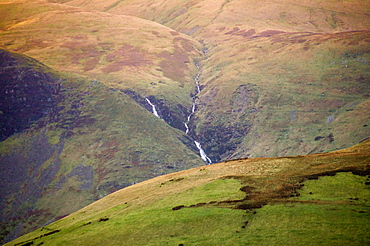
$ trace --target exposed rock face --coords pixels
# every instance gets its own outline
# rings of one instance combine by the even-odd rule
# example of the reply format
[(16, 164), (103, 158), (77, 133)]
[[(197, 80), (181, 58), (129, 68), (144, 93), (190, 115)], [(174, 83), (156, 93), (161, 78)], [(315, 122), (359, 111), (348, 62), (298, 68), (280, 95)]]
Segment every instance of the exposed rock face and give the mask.
[[(183, 105), (179, 104), (175, 105), (169, 105), (167, 101), (163, 99), (159, 99), (153, 96), (146, 97), (154, 104), (159, 115), (165, 122), (171, 126), (180, 130), (185, 131), (184, 121), (189, 113), (187, 109)], [(138, 93), (130, 89), (126, 89), (121, 91), (129, 96), (136, 101), (136, 102), (149, 111), (152, 111), (151, 105), (149, 105), (144, 97)]]
[[(248, 134), (253, 125), (253, 119), (258, 112), (256, 104), (258, 100), (258, 88), (252, 84), (245, 84), (237, 87), (233, 93), (231, 101), (229, 102), (230, 108), (221, 114), (214, 114), (214, 112), (209, 112), (206, 114), (205, 121), (201, 128), (197, 129), (199, 136), (205, 144), (204, 145), (205, 150), (209, 154), (211, 159), (215, 162), (224, 161), (222, 160), (232, 159), (237, 149), (242, 142), (244, 137)], [(201, 98), (203, 106), (209, 103), (217, 96), (217, 92), (213, 93), (209, 93), (209, 95)]]
[(49, 74), (45, 70), (47, 69), (43, 65), (32, 59), (27, 59), (18, 55), (2, 50), (0, 50), (0, 136), (0, 142), (13, 134), (28, 128), (33, 123), (39, 119), (48, 115), (52, 118), (52, 116), (56, 111), (55, 107), (60, 98), (59, 95), (60, 84)]

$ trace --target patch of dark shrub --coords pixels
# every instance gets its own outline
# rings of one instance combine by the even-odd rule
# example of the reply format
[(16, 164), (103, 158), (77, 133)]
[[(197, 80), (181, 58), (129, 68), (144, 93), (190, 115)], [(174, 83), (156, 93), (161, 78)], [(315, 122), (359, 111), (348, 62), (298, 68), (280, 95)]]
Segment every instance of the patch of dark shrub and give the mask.
[(355, 175), (362, 176), (366, 176), (370, 175), (370, 169), (366, 169), (368, 170), (354, 170), (351, 172)]
[(110, 219), (108, 218), (101, 218), (97, 221), (100, 222), (108, 221)]
[(241, 204), (236, 207), (238, 209), (244, 210), (251, 209), (255, 209), (262, 208), (265, 204), (266, 206), (266, 202), (256, 202), (252, 203), (245, 203)]
[(185, 207), (184, 205), (178, 205), (180, 206), (173, 207), (172, 210), (175, 210), (173, 211), (178, 210), (179, 210)]
[(256, 187), (248, 186), (244, 186), (240, 188), (240, 190), (246, 193), (251, 193), (255, 188)]
[(33, 245), (33, 241), (29, 242), (26, 243), (21, 245), (22, 246), (28, 246)]

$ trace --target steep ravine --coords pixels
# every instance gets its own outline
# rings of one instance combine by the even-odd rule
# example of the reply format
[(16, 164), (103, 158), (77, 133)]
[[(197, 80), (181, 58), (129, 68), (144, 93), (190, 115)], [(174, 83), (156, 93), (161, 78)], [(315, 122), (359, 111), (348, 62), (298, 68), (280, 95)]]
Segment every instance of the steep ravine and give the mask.
[(192, 100), (193, 102), (192, 106), (191, 113), (188, 115), (187, 120), (184, 124), (186, 128), (186, 134), (190, 135), (193, 139), (197, 139), (194, 142), (199, 151), (199, 153), (201, 157), (207, 164), (211, 164), (212, 160), (209, 158), (198, 139), (198, 138), (193, 130), (192, 132), (189, 124), (193, 115), (196, 113), (197, 99), (198, 95), (201, 91), (201, 89), (199, 79), (202, 73), (201, 67), (201, 63), (195, 62), (196, 67), (198, 68), (198, 72), (194, 79), (196, 87), (196, 94), (192, 96)]
[[(186, 129), (181, 128), (179, 129), (184, 131), (192, 140), (199, 152), (200, 157), (208, 164), (212, 164), (212, 161), (208, 156), (205, 151), (202, 147), (200, 141), (193, 130), (191, 128), (192, 125), (190, 123), (192, 119), (192, 117), (196, 112), (196, 108), (198, 95), (201, 91), (201, 87), (200, 84), (199, 79), (202, 73), (201, 66), (200, 62), (195, 62), (195, 66), (197, 67), (198, 71), (195, 77), (194, 76), (195, 88), (195, 93), (191, 96), (192, 102), (192, 107), (190, 113), (187, 115), (186, 120), (183, 124), (184, 128)], [(150, 111), (157, 117), (163, 120), (170, 125), (171, 125), (171, 123), (166, 121), (166, 119), (161, 117), (159, 112), (163, 110), (159, 107), (147, 97), (145, 97), (145, 102), (151, 107), (144, 107), (146, 108)], [(129, 94), (137, 94), (132, 92)], [(177, 128), (179, 127), (177, 127), (173, 125), (173, 127)], [(163, 111), (166, 111), (165, 107)]]

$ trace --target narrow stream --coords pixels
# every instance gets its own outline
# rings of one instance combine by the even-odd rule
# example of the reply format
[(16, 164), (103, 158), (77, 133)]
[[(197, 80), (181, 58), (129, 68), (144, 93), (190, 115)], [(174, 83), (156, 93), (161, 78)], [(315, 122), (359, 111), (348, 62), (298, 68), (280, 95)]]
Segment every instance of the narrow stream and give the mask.
[(190, 121), (191, 117), (195, 112), (196, 105), (195, 102), (195, 100), (192, 105), (192, 109), (190, 114), (188, 115), (187, 120), (184, 124), (186, 129), (185, 133), (188, 134), (189, 132), (189, 127), (188, 125)]
[[(185, 129), (185, 133), (191, 137), (189, 134), (190, 129), (189, 126), (190, 121), (192, 116), (193, 116), (196, 111), (196, 100), (197, 96), (201, 91), (199, 80), (199, 78), (201, 75), (201, 67), (199, 63), (195, 63), (196, 67), (198, 68), (198, 72), (194, 79), (196, 86), (197, 92), (192, 98), (193, 102), (191, 111), (186, 120), (188, 120), (184, 123)], [(212, 161), (207, 155), (203, 149), (200, 142), (194, 140), (194, 142), (199, 151), (200, 156), (207, 164), (211, 164), (213, 162)], [(161, 119), (160, 115), (159, 115), (155, 105), (146, 97), (147, 98), (145, 98), (147, 102), (152, 108), (152, 113), (157, 117)]]
[[(196, 100), (197, 96), (201, 91), (199, 80), (200, 75), (201, 77), (201, 72), (202, 72), (200, 64), (196, 62), (195, 65), (198, 69), (198, 72), (194, 79), (196, 85), (197, 91), (197, 92), (192, 98), (193, 101), (191, 113), (188, 115), (187, 120), (184, 124), (186, 129), (186, 134), (189, 134), (189, 123), (196, 110)], [(201, 146), (200, 142), (194, 140), (194, 142), (199, 151), (199, 153), (201, 157), (207, 164), (211, 164), (213, 162), (212, 161), (207, 155)]]
[[(201, 89), (200, 90), (199, 78), (201, 74), (201, 68), (199, 63), (195, 63), (195, 65), (198, 69), (198, 72), (195, 78), (194, 79), (196, 84), (197, 90), (197, 94), (200, 93)], [(195, 96), (192, 98), (195, 98), (196, 94)]]

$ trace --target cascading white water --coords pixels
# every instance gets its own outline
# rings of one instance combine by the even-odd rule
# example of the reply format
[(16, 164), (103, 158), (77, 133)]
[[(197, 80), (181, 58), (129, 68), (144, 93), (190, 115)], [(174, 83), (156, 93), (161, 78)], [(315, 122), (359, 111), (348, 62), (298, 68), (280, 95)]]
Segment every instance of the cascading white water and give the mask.
[[(196, 110), (196, 97), (199, 92), (200, 94), (201, 89), (200, 88), (199, 78), (201, 74), (201, 70), (200, 65), (197, 63), (195, 64), (198, 69), (198, 73), (194, 78), (197, 90), (197, 94), (193, 96), (192, 99), (193, 101), (191, 113), (188, 115), (187, 120), (184, 124), (186, 129), (185, 133), (188, 134), (190, 130), (188, 125), (192, 117)], [(199, 151), (199, 153), (201, 157), (207, 164), (211, 164), (212, 163), (211, 159), (210, 159), (202, 148), (200, 142), (194, 140), (194, 142)], [(152, 113), (157, 117), (161, 119), (155, 106), (147, 97), (145, 98), (147, 102), (152, 108)]]
[(196, 105), (194, 101), (193, 103), (191, 113), (189, 114), (187, 118), (187, 122), (184, 123), (186, 129), (185, 133), (188, 134), (189, 130), (189, 128), (188, 124), (190, 121), (192, 115), (194, 114)]
[(201, 69), (199, 63), (195, 63), (196, 67), (198, 68), (198, 72), (195, 78), (194, 78), (196, 85), (197, 89), (197, 93), (200, 93), (201, 89), (200, 90), (199, 78), (201, 74)]
[(188, 134), (189, 130), (189, 127), (187, 123), (184, 123), (186, 129), (185, 133)]
[(210, 164), (212, 163), (211, 159), (207, 156), (205, 152), (202, 148), (200, 143), (198, 141), (194, 141), (200, 153), (201, 158), (207, 163)]
[[(194, 79), (196, 86), (197, 90), (197, 94), (192, 97), (193, 102), (192, 107), (191, 113), (188, 115), (187, 120), (184, 124), (186, 129), (185, 133), (188, 134), (189, 132), (189, 127), (188, 123), (189, 123), (193, 114), (195, 113), (196, 109), (196, 97), (201, 91), (199, 80), (199, 78), (201, 74), (201, 68), (199, 63), (195, 63), (195, 65), (198, 69), (198, 72)], [(194, 141), (195, 144), (199, 151), (201, 157), (207, 164), (211, 164), (212, 163), (211, 159), (210, 159), (202, 148), (200, 143), (198, 141)]]
[(149, 105), (150, 104), (151, 105), (153, 114), (159, 118), (161, 117), (159, 115), (154, 104), (147, 98), (145, 98)]

